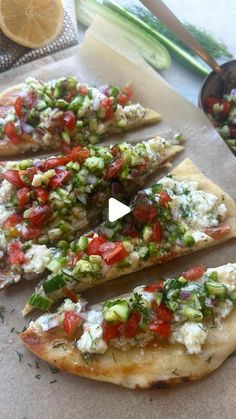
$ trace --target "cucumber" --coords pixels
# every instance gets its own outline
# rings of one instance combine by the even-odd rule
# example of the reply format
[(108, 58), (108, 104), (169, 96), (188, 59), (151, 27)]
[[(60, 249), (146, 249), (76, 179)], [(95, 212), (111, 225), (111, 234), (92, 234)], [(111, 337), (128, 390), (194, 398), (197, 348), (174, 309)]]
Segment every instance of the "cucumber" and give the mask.
[(120, 12), (121, 8), (115, 11), (110, 8), (110, 2), (109, 7), (94, 0), (81, 0), (77, 2), (77, 19), (86, 26), (90, 25), (93, 19), (96, 14), (100, 15), (114, 25), (121, 29), (126, 39), (136, 47), (141, 56), (155, 68), (159, 70), (168, 69), (171, 65), (171, 58), (166, 48), (145, 29), (147, 28), (142, 28), (142, 26), (138, 25), (135, 19), (131, 19), (128, 12), (126, 10), (127, 16), (122, 15)]
[[(176, 58), (180, 60), (194, 71), (204, 76), (208, 75), (210, 71), (181, 47), (166, 36), (161, 34), (158, 27), (154, 27), (144, 22), (143, 17), (140, 13), (136, 14), (131, 11), (127, 10), (127, 6), (123, 7), (111, 1), (101, 0), (77, 0), (76, 4), (77, 14), (77, 19), (86, 26), (89, 26), (96, 15), (100, 15), (109, 22), (121, 29), (125, 36), (136, 48), (140, 55), (156, 69), (161, 70), (171, 67), (171, 58), (169, 53), (174, 54)], [(146, 12), (146, 9), (142, 9)]]
[(187, 306), (184, 306), (181, 312), (185, 318), (186, 317), (189, 320), (195, 322), (201, 322), (203, 319), (203, 313), (199, 310), (193, 308), (186, 305)]
[(53, 300), (46, 296), (35, 293), (29, 298), (27, 305), (28, 304), (33, 307), (45, 311), (49, 310), (52, 305), (54, 302)]
[(127, 301), (123, 300), (122, 302), (122, 300), (117, 303), (113, 303), (115, 304), (111, 306), (110, 307), (105, 305), (103, 309), (103, 311), (104, 319), (109, 322), (115, 322), (119, 321), (120, 322), (124, 322), (128, 321), (130, 314), (130, 309), (128, 304)]
[(149, 244), (149, 248), (150, 256), (153, 257), (157, 256), (158, 250), (158, 248), (157, 243), (153, 242), (150, 242)]
[(220, 283), (213, 281), (207, 281), (205, 284), (205, 288), (209, 296), (215, 296), (220, 298), (225, 299), (227, 294), (227, 287), (221, 283)]
[(57, 274), (52, 277), (53, 278), (48, 279), (43, 283), (43, 287), (45, 294), (49, 294), (54, 292), (62, 288), (66, 285), (67, 282), (64, 277), (63, 274)]
[(195, 241), (193, 237), (190, 233), (186, 232), (184, 235), (183, 240), (184, 246), (188, 247), (192, 247), (194, 245)]

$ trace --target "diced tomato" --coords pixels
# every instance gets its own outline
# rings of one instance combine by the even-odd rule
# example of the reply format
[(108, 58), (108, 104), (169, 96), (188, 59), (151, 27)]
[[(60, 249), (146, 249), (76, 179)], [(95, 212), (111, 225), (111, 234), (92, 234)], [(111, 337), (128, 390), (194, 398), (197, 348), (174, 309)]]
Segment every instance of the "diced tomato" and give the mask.
[(221, 100), (221, 105), (223, 105), (223, 109), (220, 112), (221, 117), (226, 117), (228, 114), (230, 110), (232, 105), (230, 105), (232, 104), (223, 100)]
[(114, 114), (113, 109), (113, 99), (111, 98), (106, 98), (101, 101), (101, 105), (104, 109), (105, 107), (105, 120), (108, 120), (112, 118)]
[(144, 163), (142, 163), (137, 166), (140, 173), (144, 173), (146, 172), (150, 161), (149, 157), (145, 156), (144, 159)]
[(229, 232), (231, 228), (228, 224), (221, 224), (219, 225), (214, 227), (210, 227), (206, 229), (205, 230), (205, 234), (209, 235), (211, 237), (216, 240), (220, 239), (221, 237)]
[(85, 161), (90, 155), (90, 150), (89, 150), (86, 148), (82, 148), (79, 146), (78, 146), (71, 149), (68, 155), (68, 160), (71, 161), (77, 161), (81, 164), (83, 164)]
[(199, 265), (192, 268), (191, 268), (185, 272), (183, 272), (183, 275), (187, 280), (192, 281), (196, 280), (202, 277), (206, 270), (205, 266), (203, 265)]
[(4, 178), (14, 186), (18, 188), (22, 188), (22, 187), (26, 186), (24, 182), (21, 180), (20, 175), (18, 170), (8, 170), (3, 174)]
[(68, 130), (69, 131), (74, 131), (76, 127), (76, 118), (73, 112), (71, 111), (66, 111), (61, 115), (60, 120), (63, 128)]
[(21, 136), (17, 133), (17, 130), (15, 124), (13, 122), (9, 121), (10, 122), (7, 122), (4, 128), (4, 131), (7, 136), (11, 142), (15, 145), (19, 144), (21, 140)]
[(112, 323), (105, 320), (103, 322), (103, 337), (105, 341), (107, 341), (119, 337), (119, 333), (118, 328), (120, 325), (120, 323)]
[(94, 238), (89, 242), (87, 252), (90, 255), (101, 255), (101, 245), (107, 242), (107, 238), (106, 238), (103, 236), (99, 236)]
[(171, 325), (167, 322), (162, 322), (158, 320), (154, 320), (149, 326), (149, 328), (152, 332), (157, 334), (161, 336), (162, 337), (170, 337), (171, 335)]
[(73, 302), (76, 303), (78, 302), (78, 298), (76, 294), (71, 290), (67, 288), (64, 291), (64, 296), (68, 298)]
[(100, 248), (100, 251), (101, 255), (108, 265), (112, 265), (118, 262), (128, 256), (128, 253), (125, 248), (122, 242), (113, 242), (115, 243), (109, 242), (105, 242), (107, 243), (102, 244)]
[(81, 95), (86, 96), (88, 93), (88, 87), (85, 85), (81, 85), (79, 88), (79, 92)]
[(39, 229), (35, 227), (23, 226), (23, 228), (21, 230), (21, 234), (24, 239), (28, 240), (33, 239), (38, 237), (42, 234), (42, 230)]
[(48, 205), (43, 205), (45, 206), (40, 206), (32, 208), (30, 212), (29, 218), (30, 224), (34, 227), (41, 227), (45, 225), (49, 220), (52, 213), (52, 210), (50, 206)]
[(26, 205), (30, 200), (30, 188), (25, 187), (20, 189), (17, 192), (17, 196), (19, 204), (20, 209), (24, 209)]
[(13, 242), (11, 242), (8, 247), (8, 252), (10, 259), (11, 264), (17, 264), (24, 263), (25, 261), (25, 256), (23, 250), (23, 245), (21, 242), (17, 241)]
[(170, 322), (172, 320), (173, 316), (173, 314), (171, 310), (167, 308), (164, 304), (160, 304), (156, 309), (156, 313), (157, 319), (158, 319), (164, 322)]
[(164, 282), (162, 281), (158, 282), (160, 283), (156, 283), (148, 285), (144, 288), (144, 290), (152, 293), (155, 292), (162, 290), (164, 287)]
[(71, 337), (82, 323), (82, 321), (76, 312), (70, 311), (65, 311), (64, 314), (64, 320), (63, 324), (65, 332), (67, 335), (67, 336)]
[(50, 179), (49, 184), (52, 189), (56, 189), (67, 181), (71, 175), (70, 171), (66, 170), (62, 170), (56, 169), (56, 175), (55, 175)]
[(160, 194), (159, 201), (160, 205), (164, 206), (165, 207), (168, 203), (169, 202), (173, 201), (172, 200), (172, 199), (166, 191), (162, 191)]
[(120, 158), (119, 158), (112, 162), (111, 164), (107, 169), (106, 173), (104, 178), (107, 180), (117, 177), (118, 177), (122, 169), (124, 162), (124, 160)]
[(141, 315), (140, 313), (132, 312), (129, 319), (127, 322), (120, 324), (120, 327), (119, 325), (118, 330), (121, 336), (123, 336), (126, 338), (131, 338), (135, 336), (140, 331), (139, 324), (141, 319)]
[(157, 216), (158, 212), (154, 205), (152, 204), (146, 203), (143, 203), (136, 205), (134, 209), (133, 210), (133, 214), (134, 216), (139, 222), (144, 223), (148, 223), (153, 221), (156, 216)]
[(133, 93), (132, 89), (128, 86), (124, 88), (123, 87), (122, 93), (120, 93), (118, 97), (118, 101), (121, 106), (125, 106), (131, 99), (133, 95)]
[(70, 160), (66, 157), (54, 157), (47, 159), (43, 164), (43, 170), (45, 171), (49, 171), (47, 170), (53, 169), (59, 166), (64, 166)]
[(113, 146), (111, 150), (113, 156), (117, 158), (120, 158), (122, 153), (121, 152), (120, 148), (117, 146)]
[(220, 99), (218, 98), (212, 97), (208, 97), (207, 99), (206, 97), (205, 103), (204, 105), (208, 113), (212, 114), (213, 112), (213, 107), (215, 104), (220, 102)]
[(134, 238), (138, 236), (138, 232), (135, 226), (135, 225), (130, 222), (130, 223), (125, 224), (125, 225), (122, 230), (121, 232), (124, 236), (128, 236)]
[(163, 240), (164, 234), (163, 235), (163, 230), (162, 226), (159, 221), (155, 221), (152, 226), (152, 232), (151, 241), (153, 241), (159, 243)]
[(35, 188), (34, 187), (34, 191), (37, 199), (40, 204), (44, 204), (48, 202), (49, 197), (49, 193), (46, 189), (39, 187)]
[(6, 221), (5, 220), (4, 227), (9, 228), (15, 227), (18, 224), (22, 222), (23, 218), (24, 217), (20, 214), (15, 213), (15, 214), (10, 215)]
[(16, 114), (20, 119), (23, 115), (23, 100), (21, 96), (18, 96), (15, 102), (14, 106)]

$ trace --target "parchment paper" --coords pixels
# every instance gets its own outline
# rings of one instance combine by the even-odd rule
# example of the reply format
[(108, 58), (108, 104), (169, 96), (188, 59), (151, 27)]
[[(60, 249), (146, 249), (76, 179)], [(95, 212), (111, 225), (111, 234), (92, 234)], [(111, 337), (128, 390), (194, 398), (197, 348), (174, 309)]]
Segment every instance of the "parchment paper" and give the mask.
[[(133, 418), (137, 419), (150, 418), (235, 418), (236, 404), (235, 390), (236, 370), (236, 359), (231, 356), (220, 369), (203, 380), (165, 390), (132, 391), (109, 384), (92, 381), (67, 374), (62, 372), (54, 373), (46, 362), (38, 360), (22, 346), (17, 334), (30, 320), (22, 319), (20, 312), (35, 284), (28, 282), (10, 288), (0, 295), (0, 305), (6, 307), (5, 322), (0, 327), (1, 334), (0, 341), (0, 419), (7, 419), (50, 419)], [(133, 134), (128, 133), (127, 138), (146, 138), (155, 134), (165, 134), (172, 137), (174, 131), (182, 132), (187, 139), (186, 150), (173, 164), (177, 165), (185, 156), (189, 156), (207, 176), (216, 182), (235, 199), (236, 195), (236, 160), (201, 111), (174, 92), (154, 71), (135, 54), (125, 40), (114, 29), (98, 19), (90, 29), (81, 48), (70, 50), (75, 54), (59, 62), (53, 62), (58, 56), (48, 60), (48, 65), (41, 69), (41, 61), (17, 70), (19, 75), (10, 72), (0, 77), (0, 89), (4, 89), (9, 85), (19, 82), (28, 75), (35, 75), (44, 79), (72, 74), (78, 75), (82, 79), (93, 84), (113, 83), (123, 85), (131, 79), (135, 92), (135, 98), (145, 105), (161, 113), (164, 120), (159, 124)], [(202, 263), (210, 267), (236, 261), (236, 240), (223, 245), (156, 267), (117, 280), (85, 293), (91, 303), (112, 296), (129, 291), (136, 285), (155, 278), (159, 275), (178, 274), (192, 265)]]

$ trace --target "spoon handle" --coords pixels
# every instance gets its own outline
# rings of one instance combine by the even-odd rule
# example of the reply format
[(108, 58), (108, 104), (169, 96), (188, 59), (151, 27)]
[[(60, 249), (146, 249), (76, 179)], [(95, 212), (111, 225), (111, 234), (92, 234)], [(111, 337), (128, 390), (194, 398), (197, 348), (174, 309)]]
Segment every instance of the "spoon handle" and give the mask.
[(170, 29), (189, 47), (199, 56), (214, 70), (220, 75), (223, 71), (219, 64), (210, 56), (196, 39), (188, 32), (180, 21), (172, 12), (163, 2), (162, 0), (140, 0), (147, 9), (148, 9)]

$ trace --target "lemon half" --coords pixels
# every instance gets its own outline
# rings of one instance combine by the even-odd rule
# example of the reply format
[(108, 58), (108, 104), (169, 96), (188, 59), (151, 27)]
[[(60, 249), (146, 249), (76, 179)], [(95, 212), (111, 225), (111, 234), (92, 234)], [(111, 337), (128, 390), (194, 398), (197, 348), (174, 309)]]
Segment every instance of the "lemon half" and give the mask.
[(0, 0), (0, 28), (7, 37), (19, 44), (31, 48), (38, 48), (43, 46), (54, 40), (58, 36), (62, 29), (64, 20), (64, 12), (61, 0)]

